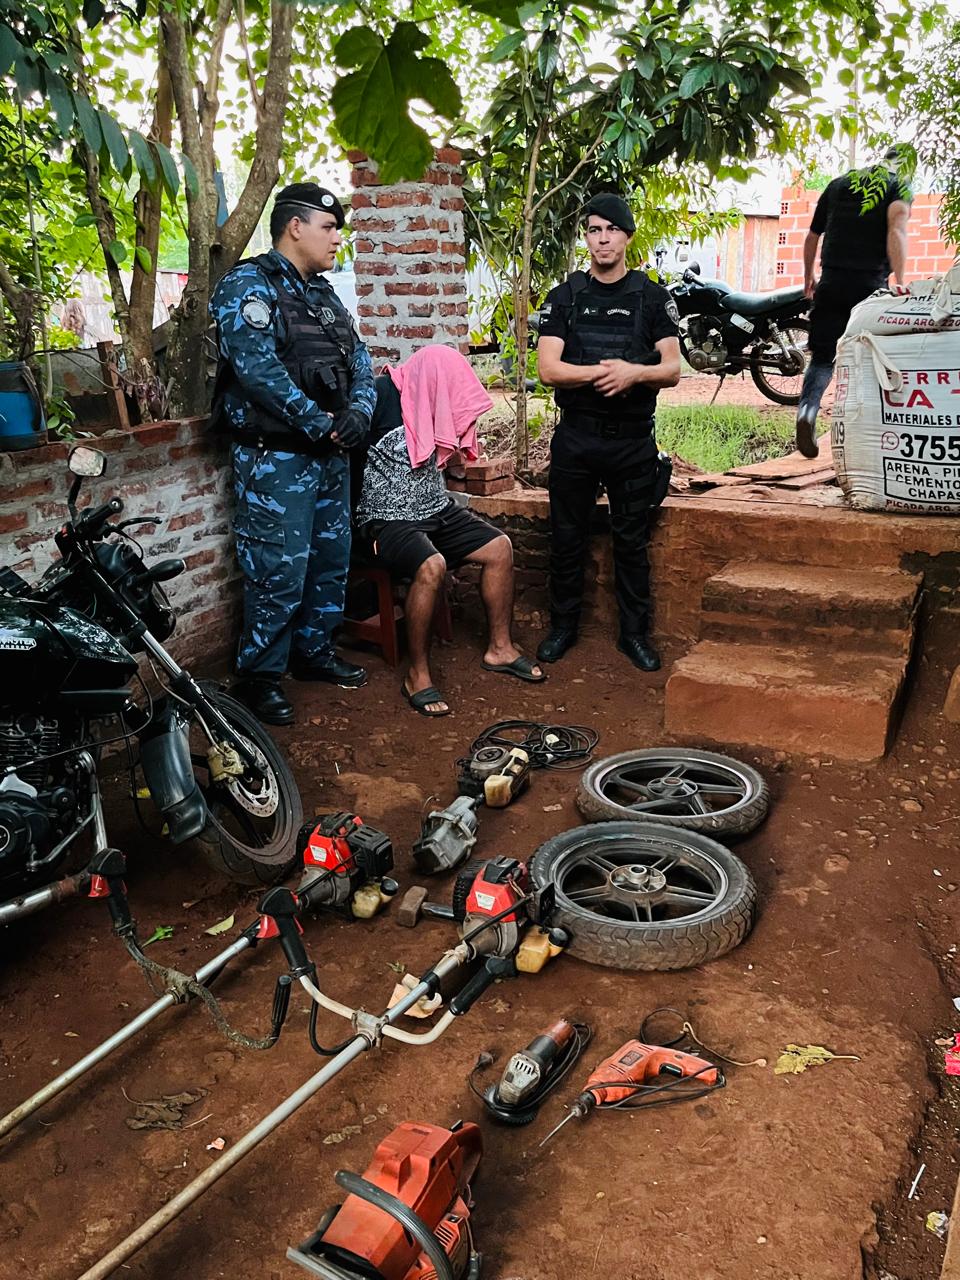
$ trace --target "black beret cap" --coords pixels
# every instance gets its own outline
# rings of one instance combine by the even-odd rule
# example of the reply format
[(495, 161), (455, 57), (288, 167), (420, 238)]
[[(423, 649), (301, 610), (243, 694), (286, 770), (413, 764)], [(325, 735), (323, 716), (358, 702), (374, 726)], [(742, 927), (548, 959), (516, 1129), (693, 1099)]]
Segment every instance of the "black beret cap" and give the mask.
[(623, 198), (613, 193), (601, 193), (592, 197), (583, 210), (583, 217), (587, 218), (590, 214), (603, 218), (631, 236), (636, 230), (635, 220), (628, 204)]
[(275, 198), (274, 207), (285, 205), (298, 205), (334, 214), (338, 228), (342, 228), (345, 221), (345, 214), (342, 206), (335, 195), (315, 182), (302, 182), (289, 185), (280, 191)]

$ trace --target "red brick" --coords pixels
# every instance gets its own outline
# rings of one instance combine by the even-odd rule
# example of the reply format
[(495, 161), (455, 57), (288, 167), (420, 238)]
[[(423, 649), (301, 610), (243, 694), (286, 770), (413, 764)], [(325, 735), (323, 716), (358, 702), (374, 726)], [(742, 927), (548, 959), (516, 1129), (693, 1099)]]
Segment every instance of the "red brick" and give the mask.
[(0, 504), (5, 504), (12, 501), (23, 500), (52, 492), (53, 486), (52, 478), (48, 478), (26, 482), (22, 484), (7, 486), (0, 488)]
[(396, 273), (396, 267), (394, 263), (385, 261), (374, 261), (359, 259), (355, 261), (355, 272), (359, 275), (365, 274), (381, 276), (388, 275), (392, 275)]
[(361, 150), (355, 149), (349, 149), (346, 153), (347, 158), (351, 165), (358, 165), (365, 164), (368, 159), (367, 154)]
[(483, 459), (465, 464), (465, 478), (479, 481), (497, 479), (508, 475), (513, 476), (515, 469), (514, 462), (506, 457), (493, 460)]
[(436, 253), (438, 249), (438, 240), (424, 238), (398, 245), (388, 242), (382, 243), (382, 251), (387, 255), (404, 254), (402, 255)]
[(399, 349), (376, 344), (371, 342), (367, 344), (369, 353), (373, 359), (392, 361), (399, 361), (400, 357), (400, 353)]
[(170, 460), (175, 462), (190, 457), (201, 457), (208, 456), (210, 451), (210, 445), (205, 442), (187, 444), (185, 445), (171, 447), (169, 453)]
[(515, 481), (512, 475), (490, 480), (473, 480), (468, 476), (465, 481), (465, 488), (468, 493), (487, 496), (505, 492), (514, 488)]
[(436, 159), (439, 163), (459, 166), (462, 162), (462, 154), (460, 150), (452, 147), (441, 147), (436, 152)]
[(199, 566), (209, 565), (213, 563), (217, 560), (217, 554), (212, 548), (192, 553), (184, 558), (184, 564), (188, 570), (193, 569)]
[(195, 526), (203, 522), (205, 516), (205, 512), (199, 508), (189, 512), (173, 516), (166, 523), (165, 527), (168, 532), (174, 532), (183, 528)]
[(146, 448), (165, 443), (172, 443), (180, 437), (181, 426), (179, 422), (164, 421), (147, 425), (137, 429), (135, 433), (131, 432), (137, 442), (141, 447)]
[(372, 304), (362, 303), (358, 305), (358, 314), (362, 317), (374, 316), (387, 317), (391, 317), (397, 314), (396, 307), (389, 304)]
[[(357, 231), (362, 231), (364, 234), (378, 232), (390, 232), (396, 230), (397, 224), (395, 219), (372, 218), (364, 217), (359, 223), (355, 224)], [(411, 230), (416, 228), (409, 227)]]
[(406, 264), (405, 269), (408, 275), (436, 274), (451, 274), (453, 270), (453, 263), (446, 261), (425, 261), (416, 263)]
[(353, 192), (351, 199), (351, 208), (354, 210), (362, 208), (373, 207), (373, 201), (368, 195), (358, 192)]
[(374, 286), (373, 282), (363, 281), (356, 284), (356, 292), (359, 297), (366, 296), (373, 292)]
[(386, 336), (390, 338), (402, 337), (408, 339), (415, 339), (419, 338), (430, 339), (435, 336), (435, 328), (431, 325), (398, 325), (389, 325), (386, 330)]
[(465, 206), (464, 198), (460, 196), (453, 196), (451, 197), (445, 197), (440, 200), (440, 208), (445, 210), (462, 211)]
[(0, 515), (0, 534), (5, 533), (9, 533), (26, 528), (28, 520), (27, 514), (24, 510), (3, 515)]
[(436, 284), (428, 282), (419, 282), (415, 284), (411, 282), (389, 282), (384, 285), (387, 296), (433, 296), (438, 294), (439, 289)]
[(440, 253), (448, 255), (464, 256), (465, 248), (463, 242), (453, 241), (442, 241), (440, 245)]
[(463, 295), (465, 291), (465, 285), (461, 282), (455, 283), (445, 283), (443, 286), (443, 293), (447, 296), (457, 295), (458, 294)]
[(428, 191), (415, 191), (408, 193), (401, 193), (385, 191), (378, 194), (376, 205), (377, 209), (388, 208), (397, 208), (429, 205), (433, 203), (433, 195)]
[[(413, 302), (409, 304), (408, 312), (411, 317), (418, 318), (430, 317), (433, 313), (433, 304), (429, 302), (419, 303)], [(442, 304), (440, 309), (442, 315)]]
[(375, 242), (368, 238), (358, 238), (355, 242), (355, 249), (358, 254), (368, 254), (373, 252), (375, 248)]
[(353, 187), (372, 186), (380, 185), (378, 174), (372, 169), (363, 165), (358, 165), (353, 168), (351, 178)]
[(467, 314), (467, 302), (449, 303), (440, 303), (438, 307), (438, 312), (440, 316), (446, 316), (458, 315), (462, 316)]

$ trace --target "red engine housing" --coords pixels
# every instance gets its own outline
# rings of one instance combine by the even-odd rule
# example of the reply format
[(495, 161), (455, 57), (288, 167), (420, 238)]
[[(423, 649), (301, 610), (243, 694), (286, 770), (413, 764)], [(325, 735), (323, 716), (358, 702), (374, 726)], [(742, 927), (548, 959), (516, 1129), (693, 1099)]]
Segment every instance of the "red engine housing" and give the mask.
[(476, 875), (466, 899), (466, 917), (498, 916), (502, 912), (509, 912), (501, 918), (505, 923), (517, 920), (517, 914), (508, 910), (528, 892), (529, 878), (526, 865), (518, 860), (506, 857), (499, 857), (485, 862)]
[(345, 876), (355, 869), (356, 860), (347, 838), (350, 830), (363, 825), (362, 819), (356, 815), (341, 813), (328, 816), (312, 827), (308, 824), (301, 829), (298, 845), (302, 846), (300, 853), (305, 868), (317, 868)]
[[(469, 1215), (469, 1184), (483, 1151), (480, 1127), (467, 1121), (453, 1130), (427, 1124), (404, 1122), (380, 1143), (363, 1177), (411, 1208), (435, 1234), (457, 1277), (465, 1275), (470, 1256)], [(361, 1264), (388, 1280), (436, 1280), (436, 1269), (401, 1225), (386, 1212), (350, 1194), (311, 1251), (351, 1273)], [(367, 1268), (357, 1274), (368, 1275)]]

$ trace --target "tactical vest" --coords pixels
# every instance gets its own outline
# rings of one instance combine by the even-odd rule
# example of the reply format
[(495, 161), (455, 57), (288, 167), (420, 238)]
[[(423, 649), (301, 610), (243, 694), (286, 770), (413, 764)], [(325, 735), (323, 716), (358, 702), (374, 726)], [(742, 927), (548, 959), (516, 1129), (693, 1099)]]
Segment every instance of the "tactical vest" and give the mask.
[[(570, 307), (570, 322), (562, 356), (563, 362), (578, 365), (594, 365), (605, 359), (621, 359), (637, 363), (659, 363), (660, 354), (643, 348), (642, 335), (645, 302), (643, 277), (636, 270), (628, 273), (626, 289), (614, 298), (602, 298), (586, 291), (591, 280), (585, 272), (577, 271), (568, 276), (569, 299), (560, 302)], [(613, 398), (605, 397), (590, 385), (556, 388), (555, 401), (568, 419), (575, 421), (577, 415), (614, 419), (625, 425), (650, 423), (655, 405), (655, 392), (646, 387), (634, 388), (624, 395)]]
[[(294, 384), (329, 414), (335, 414), (349, 406), (349, 371), (357, 340), (350, 316), (343, 308), (314, 307), (302, 295), (292, 293), (283, 283), (284, 267), (265, 254), (238, 263), (252, 262), (263, 272), (274, 288), (280, 318), (276, 348), (278, 357)], [(303, 437), (290, 423), (274, 415), (263, 406), (249, 401), (242, 437), (255, 433), (263, 438), (268, 447), (292, 449)], [(231, 429), (223, 412), (223, 397), (230, 392), (243, 396), (231, 365), (220, 355), (211, 410), (211, 425), (216, 430)]]

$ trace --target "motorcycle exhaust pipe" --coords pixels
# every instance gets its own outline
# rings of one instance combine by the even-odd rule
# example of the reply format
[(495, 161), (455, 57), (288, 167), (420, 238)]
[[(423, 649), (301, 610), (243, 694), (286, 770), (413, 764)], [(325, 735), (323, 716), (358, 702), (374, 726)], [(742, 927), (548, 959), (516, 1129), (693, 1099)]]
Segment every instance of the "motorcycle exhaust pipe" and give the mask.
[(62, 902), (79, 894), (89, 881), (89, 873), (80, 872), (28, 894), (0, 903), (0, 927), (35, 913), (53, 904)]
[[(130, 1040), (164, 1011), (177, 1002), (177, 996), (168, 992), (73, 1065), (27, 1099), (0, 1120), (0, 1139), (6, 1136), (28, 1117), (109, 1056), (115, 1050)], [(251, 938), (245, 934), (196, 972), (194, 981), (202, 985), (214, 976), (232, 959), (253, 944)]]

